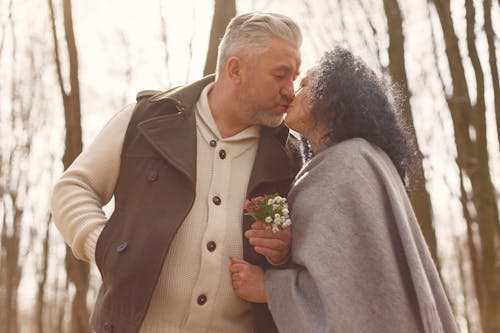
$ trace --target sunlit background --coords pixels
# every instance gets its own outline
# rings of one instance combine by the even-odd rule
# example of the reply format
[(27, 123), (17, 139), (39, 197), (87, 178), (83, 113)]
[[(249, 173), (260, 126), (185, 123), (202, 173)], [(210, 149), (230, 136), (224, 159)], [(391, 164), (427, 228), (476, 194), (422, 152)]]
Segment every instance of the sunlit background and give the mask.
[[(67, 285), (64, 263), (65, 248), (63, 240), (49, 221), (49, 198), (52, 184), (63, 171), (61, 160), (64, 149), (65, 123), (60, 89), (58, 84), (48, 2), (37, 0), (1, 0), (0, 5), (0, 191), (3, 203), (0, 208), (2, 238), (19, 230), (20, 284), (17, 288), (19, 332), (33, 332), (37, 293), (41, 283), (46, 284), (44, 299), (46, 332), (55, 332), (53, 323), (61, 316), (63, 333), (70, 318), (69, 303), (74, 291), (72, 285)], [(90, 142), (109, 119), (124, 106), (135, 101), (136, 92), (147, 89), (162, 90), (199, 79), (203, 74), (215, 2), (206, 0), (84, 0), (74, 0), (72, 4), (74, 30), (78, 52), (80, 95), (84, 146)], [(453, 126), (443, 88), (448, 96), (453, 90), (439, 19), (431, 1), (417, 0), (398, 1), (404, 18), (405, 57), (414, 123), (423, 156), (427, 190), (431, 196), (442, 276), (462, 332), (481, 332), (476, 303), (470, 293), (472, 282), (460, 274), (470, 274), (470, 265), (460, 248), (465, 247), (466, 234), (461, 193)], [(303, 29), (302, 73), (316, 62), (323, 52), (337, 45), (344, 45), (362, 57), (379, 73), (389, 78), (387, 67), (389, 63), (387, 21), (382, 0), (319, 0), (313, 1), (241, 0), (236, 2), (238, 13), (254, 10), (276, 11), (294, 18)], [(487, 131), (490, 171), (498, 202), (500, 183), (500, 154), (495, 119), (494, 92), (488, 65), (488, 45), (483, 30), (483, 1), (473, 1), (476, 11), (476, 44), (484, 71)], [(463, 1), (452, 0), (451, 11), (462, 55), (467, 55), (465, 10)], [(67, 52), (63, 44), (64, 35), (62, 1), (54, 1), (65, 88), (69, 90)], [(477, 100), (475, 78), (471, 62), (464, 56), (465, 70), (472, 100)], [(88, 299), (92, 308), (99, 280), (98, 272), (93, 268)], [(493, 0), (491, 13), (496, 31), (495, 41), (498, 55), (499, 3)], [(44, 241), (48, 236), (48, 276), (42, 281)], [(6, 250), (2, 250), (1, 268), (6, 269)], [(0, 298), (8, 293), (0, 278)], [(23, 214), (16, 220), (14, 207), (19, 207)], [(465, 180), (465, 190), (470, 191), (471, 185)]]

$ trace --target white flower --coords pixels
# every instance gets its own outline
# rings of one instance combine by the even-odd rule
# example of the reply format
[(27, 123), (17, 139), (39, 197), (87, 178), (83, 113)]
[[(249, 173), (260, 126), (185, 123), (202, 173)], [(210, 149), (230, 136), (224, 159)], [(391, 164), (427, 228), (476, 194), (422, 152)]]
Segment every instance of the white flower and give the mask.
[(290, 219), (286, 219), (282, 225), (283, 228), (289, 227), (291, 225), (291, 221)]
[(279, 227), (277, 225), (273, 225), (272, 228), (273, 233), (277, 233), (279, 231)]
[(283, 210), (282, 208), (282, 213), (284, 216), (288, 216), (289, 212), (290, 211), (286, 208), (284, 208)]
[(274, 220), (269, 216), (268, 215), (265, 219), (265, 220), (266, 223), (270, 223)]
[(279, 219), (281, 216), (281, 215), (276, 213), (274, 217), (275, 220)]
[(267, 203), (269, 205), (273, 205), (275, 203), (275, 199), (269, 199)]

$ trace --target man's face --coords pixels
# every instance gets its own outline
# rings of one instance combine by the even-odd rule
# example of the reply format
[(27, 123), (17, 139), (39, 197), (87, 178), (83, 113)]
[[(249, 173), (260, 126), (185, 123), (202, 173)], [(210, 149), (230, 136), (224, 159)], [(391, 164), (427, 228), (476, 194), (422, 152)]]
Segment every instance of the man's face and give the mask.
[(250, 125), (263, 125), (271, 127), (279, 126), (282, 122), (285, 113), (294, 96), (294, 91), (293, 82), (297, 76), (301, 62), (300, 51), (294, 44), (288, 41), (275, 37), (270, 40), (269, 48), (265, 52), (247, 57), (244, 68), (244, 74), (242, 77), (242, 83), (239, 95), (239, 100), (245, 117)]

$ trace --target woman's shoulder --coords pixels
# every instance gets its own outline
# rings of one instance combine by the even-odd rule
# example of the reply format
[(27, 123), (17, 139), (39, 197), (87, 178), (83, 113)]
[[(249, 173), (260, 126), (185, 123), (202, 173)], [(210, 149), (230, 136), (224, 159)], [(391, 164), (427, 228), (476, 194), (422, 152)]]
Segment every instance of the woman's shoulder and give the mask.
[(307, 172), (326, 174), (330, 174), (336, 177), (344, 175), (349, 175), (368, 172), (375, 172), (384, 170), (384, 172), (397, 173), (393, 164), (388, 155), (379, 147), (362, 138), (353, 138), (335, 144), (327, 148), (319, 153), (303, 168), (302, 173)]
[(386, 154), (377, 146), (362, 138), (353, 138), (335, 144), (329, 147), (316, 156), (325, 163), (344, 164), (353, 165), (353, 163), (361, 163), (367, 160), (368, 157), (385, 158)]

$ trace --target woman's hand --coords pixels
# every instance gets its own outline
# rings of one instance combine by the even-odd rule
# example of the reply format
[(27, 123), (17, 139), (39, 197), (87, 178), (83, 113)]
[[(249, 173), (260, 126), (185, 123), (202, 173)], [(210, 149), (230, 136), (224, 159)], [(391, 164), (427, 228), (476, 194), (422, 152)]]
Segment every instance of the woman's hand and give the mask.
[(256, 252), (266, 257), (272, 264), (277, 265), (283, 264), (287, 259), (290, 253), (292, 238), (292, 234), (289, 227), (281, 229), (277, 232), (274, 232), (270, 229), (266, 229), (263, 223), (259, 221), (252, 223), (251, 229), (246, 231), (245, 235)]
[(264, 279), (264, 270), (258, 266), (250, 264), (243, 260), (235, 258), (230, 258), (231, 262), (231, 266), (230, 268), (232, 279), (232, 284), (237, 296), (247, 301), (257, 303), (266, 303), (267, 299), (265, 294)]

